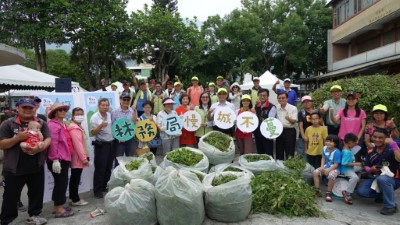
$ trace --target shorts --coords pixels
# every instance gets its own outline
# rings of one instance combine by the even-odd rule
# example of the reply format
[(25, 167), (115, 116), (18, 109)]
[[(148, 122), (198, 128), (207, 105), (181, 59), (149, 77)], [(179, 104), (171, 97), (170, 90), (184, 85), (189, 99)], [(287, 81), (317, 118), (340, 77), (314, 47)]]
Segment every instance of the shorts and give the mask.
[[(327, 177), (327, 178), (331, 180), (335, 180), (338, 175), (339, 175), (339, 171), (336, 169), (331, 171), (330, 171)], [(314, 169), (314, 173), (318, 173), (319, 176), (322, 176), (323, 175), (319, 169), (319, 168), (315, 170)]]

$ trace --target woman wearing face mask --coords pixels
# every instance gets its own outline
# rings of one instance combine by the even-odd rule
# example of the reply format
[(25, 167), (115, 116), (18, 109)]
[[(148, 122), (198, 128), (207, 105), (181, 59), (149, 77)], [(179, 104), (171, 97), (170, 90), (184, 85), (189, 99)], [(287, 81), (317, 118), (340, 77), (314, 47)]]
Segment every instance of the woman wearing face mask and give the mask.
[(72, 120), (68, 128), (72, 141), (73, 151), (71, 163), (70, 165), (71, 169), (71, 173), (69, 185), (69, 197), (71, 200), (71, 206), (83, 206), (89, 203), (83, 199), (80, 199), (78, 192), (79, 185), (83, 168), (89, 167), (89, 151), (88, 138), (86, 134), (81, 125), (84, 119), (84, 112), (82, 108), (77, 107), (72, 110)]

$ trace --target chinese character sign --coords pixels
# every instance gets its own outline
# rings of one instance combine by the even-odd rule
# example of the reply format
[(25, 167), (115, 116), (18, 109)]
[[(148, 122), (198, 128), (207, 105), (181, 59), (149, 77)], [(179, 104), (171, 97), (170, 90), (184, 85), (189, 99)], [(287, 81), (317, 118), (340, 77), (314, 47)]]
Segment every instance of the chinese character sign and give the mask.
[(165, 132), (169, 135), (180, 135), (183, 127), (183, 123), (181, 118), (175, 114), (171, 114), (169, 115), (163, 119), (162, 126), (166, 128)]
[(157, 133), (157, 127), (153, 121), (146, 119), (147, 120), (142, 120), (137, 123), (136, 128), (136, 136), (140, 142), (148, 142), (152, 140), (156, 137)]
[(256, 114), (255, 114), (251, 112), (244, 112), (238, 115), (236, 124), (239, 130), (246, 133), (250, 133), (257, 129), (259, 122), (258, 118), (257, 118)]
[(112, 124), (112, 133), (114, 137), (115, 138), (120, 141), (127, 141), (133, 138), (135, 134), (135, 130), (136, 128), (134, 122), (131, 120), (126, 118), (122, 118), (120, 119), (119, 119)]
[(260, 130), (263, 136), (269, 139), (274, 139), (280, 136), (283, 130), (283, 128), (282, 124), (278, 119), (274, 118), (267, 118), (261, 123)]
[(214, 124), (220, 128), (223, 129), (228, 129), (235, 125), (234, 124), (234, 123), (236, 119), (236, 115), (234, 111), (230, 108), (220, 108), (214, 111)]
[(182, 118), (183, 122), (183, 127), (188, 131), (195, 131), (199, 129), (201, 125), (201, 118), (200, 114), (195, 111), (191, 110), (183, 114)]

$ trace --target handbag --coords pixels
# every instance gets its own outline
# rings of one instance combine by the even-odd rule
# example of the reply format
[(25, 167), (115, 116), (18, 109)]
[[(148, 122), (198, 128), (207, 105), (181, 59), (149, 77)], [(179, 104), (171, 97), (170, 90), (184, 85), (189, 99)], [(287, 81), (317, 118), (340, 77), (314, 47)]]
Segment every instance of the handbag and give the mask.
[(158, 136), (156, 136), (156, 137), (152, 139), (152, 140), (147, 143), (150, 148), (156, 148), (160, 146), (162, 142), (160, 137)]

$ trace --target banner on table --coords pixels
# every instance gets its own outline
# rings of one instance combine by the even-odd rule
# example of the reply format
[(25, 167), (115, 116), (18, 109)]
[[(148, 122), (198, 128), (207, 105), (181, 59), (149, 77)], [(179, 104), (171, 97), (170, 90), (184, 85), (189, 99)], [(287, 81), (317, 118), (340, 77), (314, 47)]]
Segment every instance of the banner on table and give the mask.
[(255, 114), (251, 112), (244, 112), (238, 115), (236, 124), (238, 129), (243, 132), (248, 133), (250, 133), (257, 129), (258, 125), (259, 125), (259, 121), (256, 115), (257, 114)]
[(220, 128), (223, 129), (228, 129), (234, 126), (234, 123), (236, 119), (236, 115), (234, 111), (230, 108), (226, 107), (224, 108), (217, 108), (219, 109), (215, 110), (214, 117), (214, 124)]

